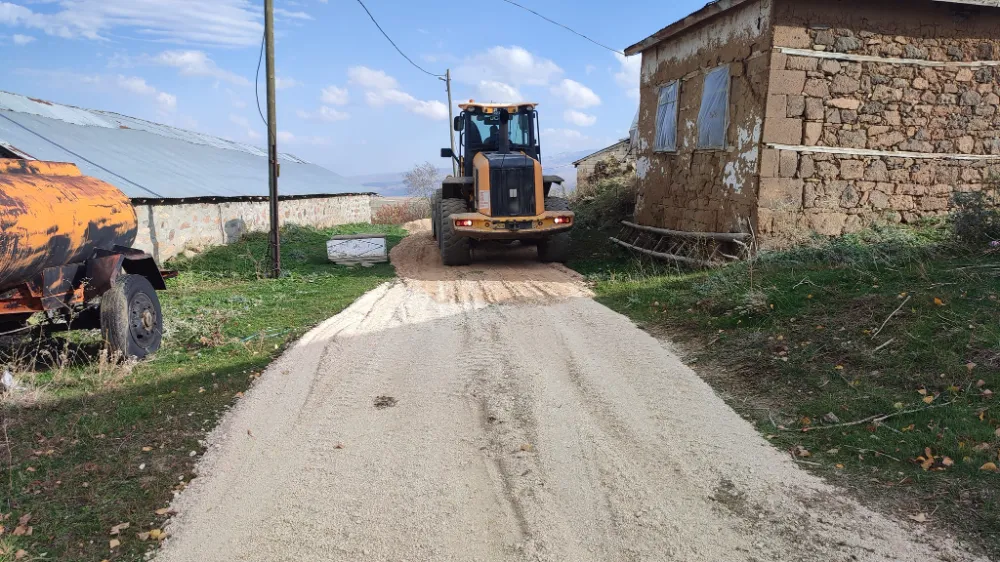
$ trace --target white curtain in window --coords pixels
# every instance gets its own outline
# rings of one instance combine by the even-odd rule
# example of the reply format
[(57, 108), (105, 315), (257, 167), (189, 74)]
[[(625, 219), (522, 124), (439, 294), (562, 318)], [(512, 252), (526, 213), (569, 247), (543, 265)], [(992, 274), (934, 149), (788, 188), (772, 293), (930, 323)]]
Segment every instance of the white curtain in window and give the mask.
[(676, 150), (677, 125), (677, 106), (678, 82), (673, 82), (660, 88), (659, 93), (657, 111), (655, 150), (670, 151)]
[(728, 66), (723, 66), (713, 70), (706, 75), (701, 106), (698, 121), (699, 138), (698, 143), (698, 148), (725, 148), (729, 99), (730, 74)]

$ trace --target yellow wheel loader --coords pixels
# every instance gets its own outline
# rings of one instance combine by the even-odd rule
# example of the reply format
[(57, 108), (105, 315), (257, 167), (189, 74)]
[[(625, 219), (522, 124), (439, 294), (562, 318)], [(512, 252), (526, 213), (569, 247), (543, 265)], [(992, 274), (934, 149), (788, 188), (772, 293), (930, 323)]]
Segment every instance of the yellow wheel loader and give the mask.
[(540, 260), (548, 262), (566, 262), (570, 247), (569, 230), (573, 227), (574, 215), (565, 199), (550, 195), (551, 185), (563, 183), (562, 177), (543, 175), (536, 103), (499, 104), (470, 102), (458, 105), (462, 112), (454, 118), (453, 128), (459, 133), (459, 155), (449, 148), (441, 149), (441, 156), (457, 160), (460, 176), (448, 176), (432, 197), (433, 234), (439, 245), (443, 263), (450, 266), (470, 264), (472, 248), (480, 242), (494, 240), (537, 245)]

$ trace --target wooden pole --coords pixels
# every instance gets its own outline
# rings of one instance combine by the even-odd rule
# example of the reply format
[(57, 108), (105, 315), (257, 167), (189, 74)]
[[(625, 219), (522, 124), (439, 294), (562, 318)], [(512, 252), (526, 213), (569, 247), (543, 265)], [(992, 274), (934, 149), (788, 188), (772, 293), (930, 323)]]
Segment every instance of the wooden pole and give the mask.
[(273, 14), (273, 0), (264, 0), (265, 20), (266, 66), (267, 100), (269, 189), (270, 227), (271, 278), (279, 278), (281, 274), (279, 221), (278, 180), (280, 172), (277, 145), (277, 135), (275, 89), (274, 27)]
[(453, 176), (457, 177), (458, 175), (457, 161), (454, 155), (455, 151), (454, 122), (450, 69), (446, 70), (445, 78), (448, 100), (449, 120), (448, 124), (449, 132), (450, 144), (453, 155), (452, 159), (453, 171)]

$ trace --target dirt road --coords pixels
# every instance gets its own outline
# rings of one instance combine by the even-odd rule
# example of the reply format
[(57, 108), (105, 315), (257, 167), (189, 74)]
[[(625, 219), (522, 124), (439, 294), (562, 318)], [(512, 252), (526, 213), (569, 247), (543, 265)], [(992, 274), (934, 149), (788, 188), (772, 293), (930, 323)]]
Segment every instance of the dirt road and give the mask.
[(798, 468), (788, 456), (772, 448), (666, 348), (623, 317), (595, 303), (578, 277), (567, 269), (514, 258), (449, 270), (441, 267), (429, 235), (421, 233), (408, 238), (392, 252), (402, 279), (372, 292), (312, 332), (277, 361), (216, 430), (196, 479), (174, 504), (180, 514), (168, 528), (171, 536), (157, 560), (164, 562), (247, 561), (684, 561), (956, 561), (973, 559), (947, 540), (922, 538), (916, 526), (894, 522), (861, 507)]

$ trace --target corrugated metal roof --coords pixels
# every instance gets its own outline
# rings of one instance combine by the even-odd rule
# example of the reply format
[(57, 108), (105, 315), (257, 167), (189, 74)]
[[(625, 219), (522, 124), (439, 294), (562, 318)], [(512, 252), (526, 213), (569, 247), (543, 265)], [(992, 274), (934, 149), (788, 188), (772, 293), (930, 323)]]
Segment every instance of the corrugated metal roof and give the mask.
[[(268, 194), (267, 152), (258, 147), (105, 111), (91, 110), (53, 103), (0, 91), (0, 143), (6, 143), (40, 160), (72, 162), (78, 165), (82, 172), (113, 184), (131, 197), (170, 198), (264, 196)], [(279, 186), (282, 195), (303, 195), (365, 192), (364, 188), (324, 168), (288, 154), (281, 154), (281, 176)]]

